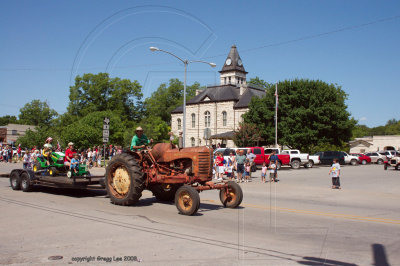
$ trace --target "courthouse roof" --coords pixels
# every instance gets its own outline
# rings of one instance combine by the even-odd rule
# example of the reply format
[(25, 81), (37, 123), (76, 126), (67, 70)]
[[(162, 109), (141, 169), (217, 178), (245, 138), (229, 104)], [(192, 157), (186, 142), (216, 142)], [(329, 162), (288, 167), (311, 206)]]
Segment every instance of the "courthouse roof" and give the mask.
[[(249, 106), (252, 96), (261, 97), (265, 96), (265, 91), (262, 89), (251, 87), (251, 84), (244, 88), (244, 92), (240, 96), (240, 87), (230, 84), (227, 85), (211, 86), (207, 88), (186, 103), (188, 105), (192, 105), (204, 103), (217, 102), (234, 101), (235, 103), (234, 108), (246, 108)], [(183, 113), (183, 106), (181, 105), (175, 109), (170, 113)]]
[[(247, 73), (244, 68), (243, 63), (239, 63), (239, 59), (241, 62), (241, 59), (238, 53), (236, 45), (233, 45), (226, 59), (223, 67), (220, 72), (220, 73), (233, 71), (237, 71), (242, 72), (247, 74)], [(227, 59), (231, 59), (231, 64), (229, 65), (225, 64)]]

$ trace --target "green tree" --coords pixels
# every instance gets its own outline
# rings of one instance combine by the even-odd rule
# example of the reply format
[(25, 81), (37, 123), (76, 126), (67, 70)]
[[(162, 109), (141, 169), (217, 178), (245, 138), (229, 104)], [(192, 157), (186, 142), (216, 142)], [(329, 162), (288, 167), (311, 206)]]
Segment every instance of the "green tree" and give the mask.
[(241, 147), (246, 147), (259, 145), (259, 143), (262, 139), (259, 132), (257, 125), (249, 123), (239, 123), (239, 128), (235, 131), (234, 135), (233, 140), (236, 146)]
[(262, 79), (260, 79), (257, 75), (255, 78), (251, 78), (247, 83), (251, 85), (254, 85), (260, 88), (264, 88), (266, 90), (273, 87), (274, 85), (275, 84), (271, 84)]
[(102, 141), (103, 123), (105, 117), (110, 118), (109, 131), (110, 135), (109, 139), (109, 143), (116, 145), (122, 145), (124, 141), (124, 134), (126, 130), (124, 125), (119, 115), (114, 113), (110, 111), (98, 111), (89, 114), (77, 121), (65, 127), (64, 131), (62, 133), (62, 139), (63, 144), (73, 141), (77, 148), (86, 148), (91, 147), (94, 145), (103, 145)]
[(49, 126), (52, 120), (58, 115), (56, 111), (50, 108), (46, 101), (41, 101), (36, 99), (26, 104), (20, 109), (19, 120), (21, 124), (33, 125), (38, 126)]
[[(147, 98), (144, 102), (147, 117), (159, 117), (168, 124), (170, 124), (171, 118), (171, 111), (177, 107), (183, 104), (183, 84), (180, 80), (176, 79), (170, 79), (169, 84), (162, 83), (156, 91), (152, 93), (151, 97)], [(186, 91), (186, 97), (187, 101), (194, 97), (197, 89), (200, 89), (200, 84), (195, 82), (192, 86), (187, 86)]]
[(140, 121), (143, 114), (143, 104), (142, 99), (143, 95), (141, 91), (141, 85), (136, 81), (131, 81), (127, 79), (114, 78), (110, 78), (108, 73), (89, 74), (91, 73), (81, 76), (77, 76), (75, 80), (75, 85), (70, 87), (70, 93), (69, 97), (70, 101), (68, 108), (67, 107), (69, 115), (80, 118), (94, 112), (112, 110), (116, 115), (120, 116), (123, 121)]
[(62, 146), (62, 142), (60, 136), (54, 130), (54, 128), (46, 126), (40, 126), (33, 130), (28, 129), (25, 133), (25, 134), (26, 135), (19, 137), (16, 142), (18, 146), (20, 143), (23, 148), (32, 148), (35, 146), (39, 148), (39, 149), (44, 146), (45, 141), (48, 137), (52, 137), (53, 139), (53, 143), (56, 147), (58, 141)]
[(16, 116), (4, 115), (6, 116), (0, 117), (0, 126), (4, 126), (10, 124), (17, 124), (20, 122), (18, 121)]
[[(310, 151), (311, 147), (326, 144), (338, 146), (345, 146), (352, 136), (352, 130), (355, 124), (354, 120), (351, 120), (345, 102), (347, 95), (339, 86), (316, 80), (297, 79), (279, 82), (278, 87), (279, 100), (278, 117), (278, 140), (279, 144), (288, 146), (306, 151)], [(244, 122), (256, 124), (266, 144), (273, 144), (275, 136), (274, 129), (275, 90), (267, 90), (265, 97), (261, 98), (254, 97), (251, 102), (249, 108), (249, 112), (244, 115)]]

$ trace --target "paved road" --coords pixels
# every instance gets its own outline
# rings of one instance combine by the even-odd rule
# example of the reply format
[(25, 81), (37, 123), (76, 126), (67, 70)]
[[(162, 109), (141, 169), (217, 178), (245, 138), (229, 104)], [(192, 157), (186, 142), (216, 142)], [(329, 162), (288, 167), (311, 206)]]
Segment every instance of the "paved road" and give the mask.
[[(400, 265), (400, 187), (400, 171), (384, 171), (382, 166), (369, 165), (365, 166), (346, 166), (342, 168), (342, 190), (331, 190), (327, 167), (293, 170), (280, 170), (279, 175), (280, 182), (261, 184), (258, 172), (254, 174), (253, 182), (241, 184), (245, 195), (241, 209), (222, 209), (217, 191), (207, 191), (200, 193), (201, 205), (198, 214), (190, 217), (179, 215), (175, 205), (157, 202), (150, 192), (145, 191), (137, 207), (124, 207), (111, 205), (103, 190), (86, 191), (62, 190), (51, 188), (39, 188), (32, 192), (12, 191), (7, 178), (0, 178), (0, 237), (0, 264), (22, 264), (49, 265), (75, 263), (77, 259), (88, 259), (91, 265), (98, 265), (102, 259), (131, 259), (133, 262), (110, 262), (119, 265), (135, 265), (140, 258), (145, 265), (294, 265), (302, 264), (311, 265), (386, 265)], [(0, 164), (0, 173), (9, 171), (13, 164)], [(56, 255), (64, 256), (60, 261), (50, 261), (49, 257)]]

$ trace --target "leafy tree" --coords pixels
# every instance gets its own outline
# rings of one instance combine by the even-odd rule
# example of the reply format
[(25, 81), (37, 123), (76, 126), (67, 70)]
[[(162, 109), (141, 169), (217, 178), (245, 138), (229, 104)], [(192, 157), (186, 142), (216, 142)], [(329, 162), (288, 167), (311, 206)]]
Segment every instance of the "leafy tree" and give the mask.
[(4, 115), (6, 116), (0, 117), (0, 126), (4, 126), (10, 124), (17, 124), (20, 122), (18, 121), (16, 116)]
[(110, 78), (108, 73), (89, 74), (91, 73), (81, 76), (83, 77), (77, 76), (75, 80), (75, 85), (70, 88), (70, 93), (69, 97), (70, 101), (68, 108), (67, 107), (69, 115), (80, 118), (94, 112), (112, 110), (116, 115), (120, 116), (123, 121), (138, 121), (142, 118), (143, 112), (143, 104), (142, 99), (143, 95), (141, 91), (141, 85), (136, 81), (131, 81), (127, 79), (114, 78)]
[(55, 132), (53, 128), (46, 126), (40, 126), (35, 129), (36, 130), (31, 130), (29, 129), (26, 131), (24, 136), (19, 137), (16, 142), (18, 146), (20, 143), (22, 147), (27, 148), (32, 148), (35, 146), (39, 148), (43, 147), (44, 143), (48, 136), (53, 138), (53, 144), (57, 145), (58, 140), (59, 141), (61, 146), (61, 144), (62, 144), (60, 136), (56, 133)]
[(262, 79), (260, 79), (257, 75), (255, 78), (251, 78), (247, 83), (251, 85), (254, 85), (260, 88), (264, 88), (266, 90), (273, 87), (274, 85), (275, 84), (271, 84), (267, 82)]
[(241, 147), (257, 146), (259, 143), (262, 139), (259, 132), (257, 125), (249, 123), (239, 123), (239, 128), (235, 131), (234, 135), (233, 140), (236, 146)]
[[(183, 104), (183, 91), (184, 87), (182, 82), (177, 79), (170, 79), (169, 84), (162, 83), (156, 91), (152, 93), (151, 97), (147, 98), (144, 102), (147, 117), (159, 117), (166, 123), (170, 124), (171, 118), (171, 111), (177, 107)], [(186, 100), (189, 100), (195, 96), (196, 89), (200, 89), (200, 84), (195, 82), (192, 86), (187, 86), (186, 91)]]
[[(339, 86), (316, 80), (297, 79), (279, 82), (278, 87), (279, 98), (278, 119), (278, 142), (283, 145), (286, 145), (306, 151), (310, 151), (310, 147), (325, 144), (340, 146), (349, 141), (352, 136), (352, 130), (355, 124), (354, 120), (350, 120), (350, 115), (348, 111), (345, 102), (347, 95)], [(244, 115), (244, 122), (255, 124), (266, 144), (273, 144), (275, 136), (275, 126), (274, 122), (275, 90), (267, 90), (265, 97), (261, 98), (254, 97), (250, 103), (249, 112)]]
[(71, 141), (75, 144), (77, 148), (86, 148), (91, 147), (94, 145), (103, 145), (102, 138), (103, 122), (105, 117), (110, 117), (110, 133), (109, 142), (116, 145), (122, 145), (124, 140), (125, 127), (123, 124), (119, 115), (114, 113), (110, 111), (97, 111), (99, 112), (94, 112), (67, 126), (62, 133), (62, 137), (63, 143), (67, 143)]
[(58, 115), (56, 111), (50, 108), (46, 101), (41, 101), (36, 99), (26, 104), (20, 109), (19, 120), (21, 124), (33, 125), (38, 126), (50, 126), (52, 119)]

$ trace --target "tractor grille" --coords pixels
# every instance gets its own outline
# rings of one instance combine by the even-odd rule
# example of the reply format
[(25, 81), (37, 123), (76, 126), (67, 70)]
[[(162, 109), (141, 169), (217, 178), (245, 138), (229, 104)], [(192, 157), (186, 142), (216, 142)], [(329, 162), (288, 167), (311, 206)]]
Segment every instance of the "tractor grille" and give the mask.
[(200, 152), (199, 155), (199, 176), (203, 177), (204, 176), (208, 177), (211, 173), (212, 164), (210, 152)]

